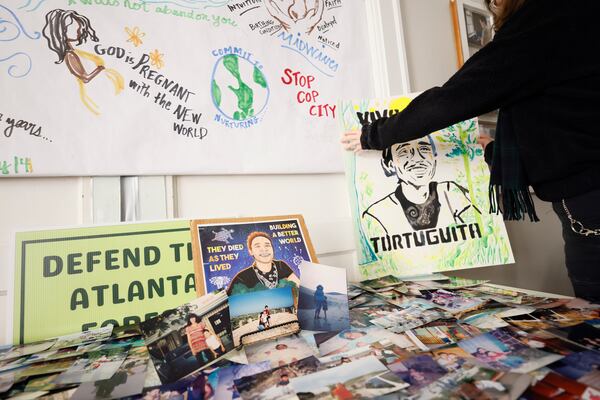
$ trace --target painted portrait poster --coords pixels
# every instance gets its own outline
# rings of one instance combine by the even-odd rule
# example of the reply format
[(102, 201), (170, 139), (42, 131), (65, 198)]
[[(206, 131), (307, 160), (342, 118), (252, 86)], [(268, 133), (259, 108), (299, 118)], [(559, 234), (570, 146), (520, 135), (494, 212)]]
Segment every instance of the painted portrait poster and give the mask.
[[(396, 144), (382, 151), (365, 151), (359, 154), (351, 154), (347, 156), (346, 171), (358, 250), (359, 270), (361, 278), (372, 278), (390, 274), (403, 277), (435, 272), (503, 264), (514, 262), (509, 241), (501, 215), (489, 214), (489, 172), (481, 146), (477, 144), (478, 130), (477, 120), (467, 120), (410, 142)], [(400, 112), (410, 103), (412, 96), (380, 100), (347, 101), (341, 103), (343, 131), (360, 130), (361, 124)]]
[(197, 283), (197, 293), (201, 295), (217, 290), (225, 289), (230, 296), (290, 286), (296, 289), (300, 286), (300, 273), (299, 266), (302, 261), (317, 261), (302, 215), (289, 215), (285, 216), (237, 219), (203, 220), (194, 220), (191, 224), (194, 263)]

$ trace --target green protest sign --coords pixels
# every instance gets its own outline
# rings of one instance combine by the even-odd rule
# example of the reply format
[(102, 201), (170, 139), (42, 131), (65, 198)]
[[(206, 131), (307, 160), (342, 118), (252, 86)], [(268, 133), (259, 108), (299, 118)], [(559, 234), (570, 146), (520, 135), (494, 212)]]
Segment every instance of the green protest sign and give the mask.
[(165, 310), (190, 301), (196, 297), (189, 221), (172, 221), (155, 223), (128, 224), (17, 233), (14, 282), (13, 343), (23, 343), (111, 324), (118, 326), (139, 322), (157, 315)]

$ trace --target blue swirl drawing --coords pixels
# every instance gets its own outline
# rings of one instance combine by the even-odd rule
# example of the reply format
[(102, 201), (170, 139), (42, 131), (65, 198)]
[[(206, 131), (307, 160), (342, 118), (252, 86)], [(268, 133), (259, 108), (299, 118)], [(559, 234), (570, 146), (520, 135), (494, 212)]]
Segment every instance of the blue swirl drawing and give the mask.
[(41, 37), (41, 33), (37, 31), (33, 32), (33, 34), (29, 34), (14, 12), (8, 8), (1, 4), (0, 5), (0, 10), (3, 9), (7, 11), (15, 22), (0, 17), (0, 34), (4, 34), (5, 32), (9, 30), (9, 27), (16, 29), (15, 35), (7, 39), (0, 38), (0, 41), (12, 41), (17, 39), (22, 33), (29, 38), (33, 40), (37, 40)]
[[(40, 6), (42, 4), (47, 0), (37, 0), (37, 3), (33, 3), (33, 6), (29, 9), (24, 11), (31, 12), (36, 11)], [(28, 7), (32, 4), (33, 0), (27, 0), (25, 3), (25, 4), (20, 7), (17, 8), (19, 9), (23, 9)]]
[[(41, 36), (40, 32), (36, 31), (29, 33), (15, 13), (4, 5), (0, 4), (0, 12), (4, 11), (8, 13), (8, 20), (4, 17), (0, 17), (0, 42), (10, 42), (15, 41), (23, 35), (32, 40), (39, 40)], [(11, 60), (7, 70), (8, 75), (14, 78), (21, 78), (29, 74), (32, 68), (32, 59), (26, 52), (19, 51), (7, 56), (0, 56), (0, 63), (7, 62)], [(35, 9), (46, 0), (39, 0), (33, 5)], [(28, 0), (22, 8), (30, 6), (32, 0)]]
[(31, 71), (32, 63), (31, 57), (27, 54), (22, 52), (17, 52), (5, 58), (0, 58), (0, 63), (7, 61), (16, 57), (18, 57), (23, 60), (25, 60), (25, 72), (19, 74), (17, 70), (24, 67), (17, 65), (19, 64), (14, 63), (8, 66), (7, 71), (8, 75), (14, 78), (21, 78), (27, 75)]
[(226, 5), (231, 0), (142, 0), (143, 3), (148, 4), (164, 4), (182, 7), (190, 9), (202, 9), (207, 8), (220, 7)]

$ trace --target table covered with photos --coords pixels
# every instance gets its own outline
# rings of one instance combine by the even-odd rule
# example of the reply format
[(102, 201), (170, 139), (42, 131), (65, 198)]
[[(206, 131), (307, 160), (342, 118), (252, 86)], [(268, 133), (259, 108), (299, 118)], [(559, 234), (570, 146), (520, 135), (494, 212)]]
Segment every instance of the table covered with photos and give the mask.
[(284, 299), (289, 293), (274, 291), (269, 296), (255, 299), (264, 308), (257, 314), (247, 300), (238, 304), (229, 300), (225, 293), (212, 293), (137, 325), (118, 327), (110, 326), (24, 345), (0, 347), (0, 397), (26, 399), (121, 399), (360, 399), (364, 398), (467, 399), (591, 399), (600, 397), (600, 320), (598, 307), (583, 300), (538, 294), (499, 287), (488, 282), (435, 275), (405, 280), (389, 276), (347, 285), (346, 290), (332, 291), (320, 284), (307, 293), (302, 286), (291, 304)]

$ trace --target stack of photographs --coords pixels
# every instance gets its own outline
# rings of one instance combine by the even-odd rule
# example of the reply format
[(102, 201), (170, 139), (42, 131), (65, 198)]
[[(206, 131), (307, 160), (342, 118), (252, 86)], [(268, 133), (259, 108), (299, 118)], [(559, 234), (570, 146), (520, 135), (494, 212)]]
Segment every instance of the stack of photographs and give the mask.
[(558, 299), (532, 296), (515, 290), (498, 288), (487, 282), (435, 276), (404, 280), (388, 276), (368, 281), (347, 284), (345, 270), (302, 260), (298, 265), (298, 284), (228, 294), (226, 289), (210, 293), (135, 325), (124, 327), (107, 326), (99, 329), (28, 344), (0, 348), (0, 398), (35, 399), (183, 399), (187, 400), (274, 399), (491, 399), (495, 400), (590, 399), (600, 396), (599, 306), (577, 299)]

